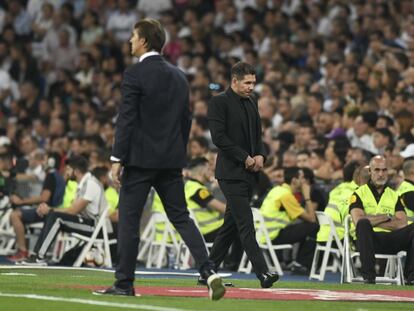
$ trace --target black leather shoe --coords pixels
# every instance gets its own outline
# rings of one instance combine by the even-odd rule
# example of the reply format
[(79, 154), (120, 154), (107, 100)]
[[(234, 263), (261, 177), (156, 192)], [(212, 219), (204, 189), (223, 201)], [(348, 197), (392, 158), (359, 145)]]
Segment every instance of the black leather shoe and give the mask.
[(262, 288), (268, 288), (272, 287), (274, 283), (276, 283), (279, 279), (279, 275), (276, 273), (269, 272), (259, 275), (258, 276)]
[(106, 289), (94, 291), (93, 292), (94, 295), (109, 295), (128, 296), (136, 296), (134, 288), (123, 289), (113, 286)]

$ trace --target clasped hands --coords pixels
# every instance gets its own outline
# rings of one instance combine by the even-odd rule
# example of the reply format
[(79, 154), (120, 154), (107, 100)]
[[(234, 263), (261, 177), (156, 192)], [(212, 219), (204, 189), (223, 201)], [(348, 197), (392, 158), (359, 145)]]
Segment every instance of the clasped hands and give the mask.
[(264, 157), (261, 155), (257, 155), (253, 157), (249, 156), (248, 156), (245, 161), (245, 169), (252, 172), (256, 172), (260, 171), (263, 167), (264, 163)]

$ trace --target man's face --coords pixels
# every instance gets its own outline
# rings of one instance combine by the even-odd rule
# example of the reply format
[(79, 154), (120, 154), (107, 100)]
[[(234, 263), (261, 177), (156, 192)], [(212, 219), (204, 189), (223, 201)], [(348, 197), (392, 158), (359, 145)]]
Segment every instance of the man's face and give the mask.
[(146, 41), (144, 38), (140, 38), (138, 32), (138, 30), (134, 30), (132, 33), (132, 36), (130, 40), (129, 41), (131, 45), (131, 55), (137, 57), (139, 57), (145, 53), (145, 49)]
[(304, 177), (303, 171), (301, 170), (299, 170), (299, 173), (298, 178), (294, 178), (292, 179), (294, 191), (300, 191), (301, 189), (302, 183), (303, 185), (306, 181)]
[(310, 165), (309, 156), (306, 154), (299, 154), (297, 157), (297, 165), (299, 168), (306, 167), (310, 167)]
[(252, 74), (249, 74), (244, 76), (241, 80), (239, 80), (235, 77), (232, 78), (232, 88), (235, 93), (242, 97), (249, 97), (251, 94), (255, 86), (256, 82), (256, 76)]
[(283, 184), (284, 180), (284, 174), (283, 169), (276, 169), (270, 173), (270, 178), (272, 183), (276, 185), (280, 185)]
[(389, 144), (387, 136), (382, 135), (380, 132), (374, 132), (373, 135), (373, 142), (375, 147), (377, 148), (381, 148), (385, 147)]
[(388, 170), (386, 165), (386, 161), (383, 159), (377, 159), (373, 161), (372, 162), (370, 166), (370, 175), (371, 179), (375, 186), (384, 186), (388, 180)]
[(76, 179), (74, 172), (74, 170), (70, 165), (66, 165), (65, 170), (65, 174), (68, 180), (70, 180), (75, 181)]

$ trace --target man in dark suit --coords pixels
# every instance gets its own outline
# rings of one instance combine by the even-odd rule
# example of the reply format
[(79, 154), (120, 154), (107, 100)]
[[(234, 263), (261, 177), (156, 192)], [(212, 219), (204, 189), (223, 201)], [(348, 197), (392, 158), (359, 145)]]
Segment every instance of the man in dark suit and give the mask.
[(159, 22), (151, 19), (143, 19), (135, 25), (130, 41), (132, 55), (139, 58), (139, 62), (125, 70), (121, 89), (123, 99), (119, 112), (112, 155), (112, 175), (114, 182), (120, 184), (118, 248), (118, 256), (119, 260), (115, 275), (116, 279), (115, 285), (96, 294), (135, 295), (133, 284), (139, 240), (139, 223), (143, 207), (152, 185), (159, 195), (165, 208), (168, 217), (189, 248), (199, 268), (200, 274), (207, 279), (210, 299), (216, 300), (221, 298), (225, 291), (220, 277), (214, 271), (214, 264), (208, 258), (207, 250), (200, 233), (189, 215), (186, 205), (181, 169), (186, 165), (186, 150), (191, 124), (191, 117), (189, 109), (189, 89), (185, 74), (164, 60), (159, 54), (165, 42), (165, 33)]
[(239, 62), (231, 68), (231, 87), (224, 92), (212, 98), (209, 104), (208, 115), (209, 125), (213, 142), (219, 148), (216, 166), (216, 177), (227, 201), (224, 223), (219, 232), (210, 254), (210, 259), (214, 261), (216, 268), (220, 265), (235, 237), (239, 234), (244, 249), (262, 286), (266, 288), (271, 287), (278, 279), (278, 274), (269, 272), (261, 250), (256, 240), (253, 218), (249, 203), (252, 193), (252, 186), (257, 175), (263, 166), (265, 152), (262, 140), (261, 123), (257, 108), (257, 101), (251, 95), (256, 82), (256, 76), (254, 68), (246, 63)]

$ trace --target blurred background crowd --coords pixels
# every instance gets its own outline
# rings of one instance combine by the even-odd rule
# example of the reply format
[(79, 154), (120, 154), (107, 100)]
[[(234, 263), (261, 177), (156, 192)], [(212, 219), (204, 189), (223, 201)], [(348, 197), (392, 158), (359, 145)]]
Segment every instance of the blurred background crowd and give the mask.
[(118, 107), (121, 101), (120, 87), (124, 68), (137, 61), (130, 56), (129, 40), (134, 23), (145, 17), (160, 19), (167, 32), (167, 43), (164, 49), (164, 57), (185, 72), (191, 86), (191, 104), (193, 123), (188, 151), (189, 159), (205, 156), (214, 164), (215, 149), (210, 138), (206, 116), (209, 98), (229, 87), (229, 70), (239, 59), (254, 65), (257, 72), (256, 93), (258, 97), (264, 139), (268, 153), (264, 171), (258, 183), (255, 200), (260, 200), (273, 185), (283, 182), (283, 168), (297, 166), (306, 169), (309, 179), (321, 192), (323, 198), (342, 178), (342, 167), (352, 159), (365, 163), (375, 154), (385, 155), (391, 170), (391, 182), (396, 184), (401, 180), (400, 169), (404, 159), (414, 155), (414, 1), (353, 0), (349, 1), (331, 0), (210, 0), (5, 0), (0, 3), (0, 170), (5, 177), (14, 168), (12, 174), (36, 174), (35, 167), (46, 169), (39, 152), (60, 154), (62, 167), (65, 159), (72, 155), (83, 155), (89, 159), (90, 168), (108, 167)]

